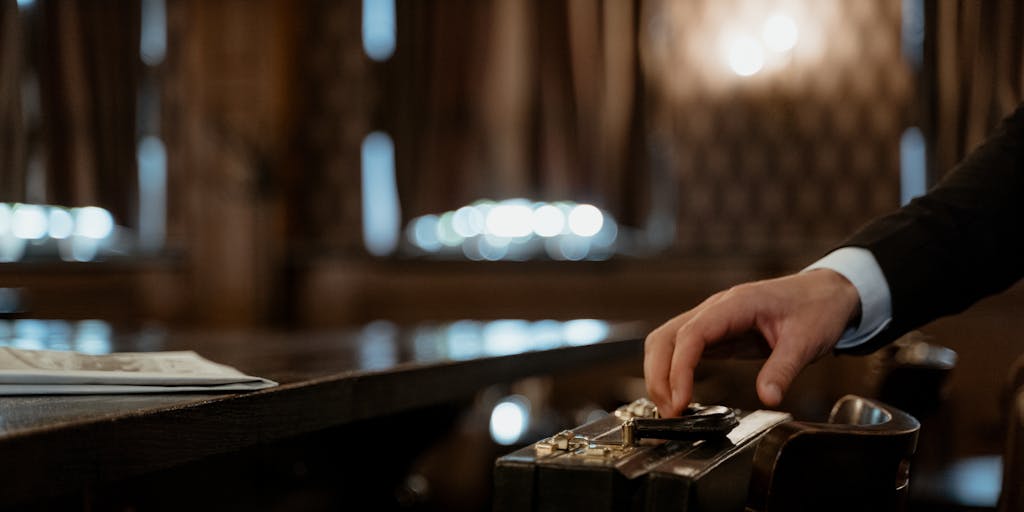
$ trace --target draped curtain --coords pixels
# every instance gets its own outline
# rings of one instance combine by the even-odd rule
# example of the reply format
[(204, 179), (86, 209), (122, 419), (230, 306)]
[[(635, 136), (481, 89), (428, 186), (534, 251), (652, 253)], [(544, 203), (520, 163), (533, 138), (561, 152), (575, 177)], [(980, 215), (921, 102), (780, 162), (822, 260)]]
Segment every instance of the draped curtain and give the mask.
[(534, 199), (592, 201), (629, 220), (637, 218), (635, 193), (644, 179), (635, 124), (639, 122), (640, 74), (635, 50), (638, 18), (638, 1), (602, 0), (527, 1), (512, 0), (399, 2), (398, 50), (386, 73), (387, 90), (381, 123), (396, 130), (399, 186), (406, 217), (450, 209), (480, 198), (528, 197)]
[(98, 204), (112, 211), (119, 223), (131, 225), (134, 218), (136, 190), (135, 155), (136, 98), (139, 57), (139, 0), (95, 0), (90, 2), (42, 0), (21, 8), (14, 0), (4, 0), (0, 7), (0, 118), (4, 127), (0, 133), (0, 181), (3, 200), (43, 202), (70, 205)]
[(0, 0), (0, 201), (11, 201), (23, 199), (24, 189), (24, 153), (27, 135), (23, 120), (21, 104), (21, 75), (23, 46), (16, 0)]
[(980, 144), (1001, 118), (1013, 110), (1024, 96), (1024, 4), (1015, 0), (928, 0), (926, 4), (926, 27), (925, 60), (921, 73), (922, 102), (919, 115), (930, 142), (930, 173), (935, 178), (948, 171), (973, 148)]

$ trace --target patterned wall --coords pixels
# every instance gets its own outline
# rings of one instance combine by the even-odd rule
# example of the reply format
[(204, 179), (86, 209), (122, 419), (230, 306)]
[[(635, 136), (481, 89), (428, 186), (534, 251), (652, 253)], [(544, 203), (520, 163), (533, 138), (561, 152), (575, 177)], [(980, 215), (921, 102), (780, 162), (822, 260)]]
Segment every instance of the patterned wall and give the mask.
[[(668, 174), (677, 192), (676, 198), (654, 206), (676, 212), (676, 249), (685, 253), (800, 253), (825, 249), (868, 219), (898, 205), (898, 154), (900, 134), (907, 124), (911, 74), (900, 52), (900, 2), (820, 0), (753, 2), (741, 0), (653, 0), (645, 3), (640, 48), (649, 89), (648, 107), (649, 135), (667, 157)], [(784, 13), (796, 22), (800, 34), (796, 46), (786, 54), (764, 53), (764, 69), (750, 77), (738, 76), (727, 67), (730, 42), (746, 34), (759, 39), (764, 21), (776, 13)]]

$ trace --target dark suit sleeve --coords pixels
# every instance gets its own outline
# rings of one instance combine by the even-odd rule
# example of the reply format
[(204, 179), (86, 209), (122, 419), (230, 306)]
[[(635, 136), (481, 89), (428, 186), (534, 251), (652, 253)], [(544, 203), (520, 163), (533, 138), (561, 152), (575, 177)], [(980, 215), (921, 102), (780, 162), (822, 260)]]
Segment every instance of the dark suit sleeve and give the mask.
[(905, 333), (939, 317), (960, 312), (982, 298), (1009, 288), (1024, 274), (1024, 105), (1002, 121), (995, 133), (926, 194), (893, 213), (872, 221), (842, 245), (866, 248), (875, 256), (888, 282), (892, 299), (892, 322), (883, 332), (863, 345), (839, 351), (850, 353), (869, 352)]

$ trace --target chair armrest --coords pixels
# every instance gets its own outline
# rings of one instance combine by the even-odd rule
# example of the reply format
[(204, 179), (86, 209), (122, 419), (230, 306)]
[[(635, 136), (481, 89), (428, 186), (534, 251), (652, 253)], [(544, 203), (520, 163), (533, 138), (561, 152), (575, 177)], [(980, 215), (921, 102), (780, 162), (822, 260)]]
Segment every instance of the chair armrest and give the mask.
[(877, 401), (848, 394), (835, 403), (828, 423), (794, 421), (781, 424), (766, 434), (756, 449), (746, 509), (756, 511), (793, 510), (899, 510), (905, 500), (909, 479), (909, 461), (915, 450), (920, 425), (916, 419), (902, 411)]

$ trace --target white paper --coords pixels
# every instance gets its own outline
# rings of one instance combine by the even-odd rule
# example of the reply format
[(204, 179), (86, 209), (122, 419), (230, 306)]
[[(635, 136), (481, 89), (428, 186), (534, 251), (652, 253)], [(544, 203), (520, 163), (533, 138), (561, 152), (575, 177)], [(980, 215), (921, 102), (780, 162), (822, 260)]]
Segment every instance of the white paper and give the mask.
[(65, 351), (29, 350), (0, 346), (0, 395), (160, 393), (167, 392), (224, 391), (245, 391), (277, 386), (276, 382), (263, 378), (246, 375), (231, 367), (210, 361), (191, 351), (136, 353), (115, 353), (103, 355), (92, 355)]

